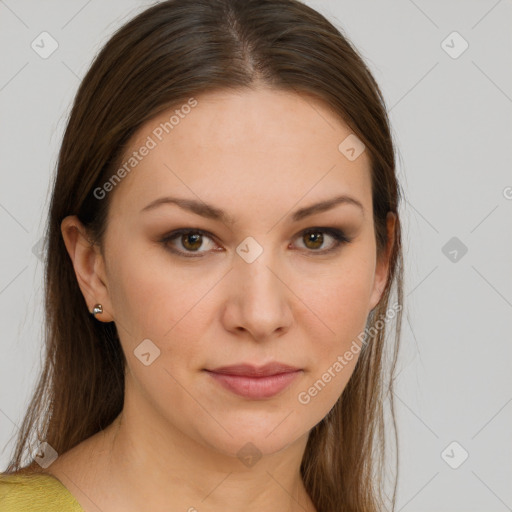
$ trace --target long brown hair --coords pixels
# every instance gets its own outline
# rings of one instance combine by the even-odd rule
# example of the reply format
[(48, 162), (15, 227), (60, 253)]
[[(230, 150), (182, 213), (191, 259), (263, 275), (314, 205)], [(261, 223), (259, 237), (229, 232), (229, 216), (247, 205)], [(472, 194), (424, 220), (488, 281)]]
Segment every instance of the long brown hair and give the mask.
[[(389, 402), (395, 443), (398, 439), (393, 404), (393, 381), (399, 346), (402, 314), (403, 274), (400, 219), (397, 212), (401, 195), (396, 173), (394, 149), (383, 95), (362, 58), (340, 30), (313, 9), (296, 0), (167, 0), (148, 8), (119, 29), (95, 58), (77, 92), (60, 150), (46, 235), (45, 270), (46, 356), (38, 383), (17, 438), (17, 445), (6, 473), (39, 471), (34, 458), (23, 467), (23, 453), (34, 453), (31, 443), (45, 441), (61, 455), (111, 423), (123, 409), (125, 359), (114, 323), (97, 322), (90, 316), (59, 228), (64, 217), (75, 213), (101, 247), (111, 195), (99, 201), (92, 192), (111, 177), (132, 136), (145, 121), (197, 94), (224, 89), (238, 90), (261, 84), (278, 89), (313, 94), (339, 116), (365, 145), (371, 159), (371, 180), (377, 255), (382, 255), (387, 243), (386, 216), (389, 211), (397, 215), (386, 288), (378, 305), (367, 317), (367, 331), (353, 375), (330, 413), (311, 430), (300, 470), (308, 493), (320, 512), (358, 511), (376, 512), (387, 508), (382, 482), (385, 460), (385, 401)], [(387, 348), (385, 323), (393, 284), (396, 288), (395, 342)], [(398, 445), (396, 452), (396, 475), (391, 503), (394, 510), (398, 470)]]

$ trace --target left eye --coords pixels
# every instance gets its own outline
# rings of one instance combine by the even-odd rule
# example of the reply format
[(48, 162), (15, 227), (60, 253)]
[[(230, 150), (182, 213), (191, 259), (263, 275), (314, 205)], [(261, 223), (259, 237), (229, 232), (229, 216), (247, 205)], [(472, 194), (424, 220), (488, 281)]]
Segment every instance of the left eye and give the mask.
[[(215, 243), (212, 236), (207, 232), (200, 229), (180, 229), (167, 234), (161, 241), (166, 248), (172, 252), (181, 256), (188, 257), (202, 257), (202, 253), (219, 250), (214, 248)], [(345, 243), (349, 243), (351, 240), (347, 238), (341, 230), (330, 228), (309, 228), (298, 235), (304, 242), (305, 247), (313, 253), (324, 254), (335, 250)], [(319, 250), (325, 241), (325, 234), (334, 240), (328, 249)], [(199, 251), (205, 238), (209, 240), (210, 250)], [(178, 239), (185, 250), (177, 249), (169, 242), (173, 242)]]
[[(317, 250), (324, 243), (325, 239), (324, 233), (326, 233), (328, 237), (332, 238), (334, 241), (329, 248), (321, 251), (313, 251), (316, 252), (326, 253), (336, 249), (344, 243), (349, 243), (350, 241), (344, 234), (343, 232), (337, 229), (327, 228), (310, 228), (299, 235), (305, 242), (306, 247), (308, 248)], [(308, 246), (307, 244), (312, 244), (312, 246)]]

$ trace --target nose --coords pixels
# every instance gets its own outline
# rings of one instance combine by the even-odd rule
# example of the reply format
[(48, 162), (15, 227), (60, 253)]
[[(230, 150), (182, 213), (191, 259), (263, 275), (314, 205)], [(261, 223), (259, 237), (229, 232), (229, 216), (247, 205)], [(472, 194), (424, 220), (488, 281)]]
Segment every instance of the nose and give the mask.
[(293, 322), (292, 300), (294, 296), (287, 281), (286, 274), (273, 257), (270, 250), (264, 250), (255, 260), (250, 263), (237, 255), (234, 260), (232, 269), (227, 277), (226, 300), (222, 318), (223, 324), (228, 331), (236, 333), (244, 332), (250, 334), (256, 341), (264, 341), (273, 337), (282, 335), (289, 330)]

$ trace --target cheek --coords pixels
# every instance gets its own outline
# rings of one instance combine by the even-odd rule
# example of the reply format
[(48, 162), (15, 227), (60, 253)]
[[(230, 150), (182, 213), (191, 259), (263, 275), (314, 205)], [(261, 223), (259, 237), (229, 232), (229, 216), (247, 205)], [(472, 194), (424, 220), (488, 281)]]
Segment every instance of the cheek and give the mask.
[[(212, 291), (219, 280), (219, 275), (207, 275), (198, 268), (198, 272), (183, 271), (161, 262), (159, 258), (145, 258), (129, 256), (124, 258), (122, 263), (116, 268), (115, 283), (112, 293), (118, 327), (124, 351), (129, 362), (137, 375), (146, 368), (141, 368), (135, 356), (141, 350), (143, 340), (149, 339), (157, 348), (152, 349), (159, 355), (152, 367), (160, 369), (158, 376), (152, 372), (147, 385), (151, 387), (151, 379), (156, 379), (154, 384), (156, 391), (161, 385), (160, 378), (167, 382), (170, 378), (165, 369), (183, 383), (204, 362), (205, 352), (201, 345), (207, 330), (211, 328), (211, 318), (216, 306), (212, 301), (215, 295)], [(175, 383), (171, 378), (170, 393), (179, 393), (179, 388), (174, 388)], [(149, 372), (139, 374), (141, 378), (149, 378)], [(142, 266), (139, 261), (146, 261)]]
[(317, 419), (325, 416), (334, 405), (345, 388), (352, 375), (360, 354), (362, 334), (366, 325), (367, 315), (366, 307), (367, 301), (360, 298), (361, 288), (359, 284), (351, 287), (347, 285), (341, 292), (337, 290), (329, 295), (330, 301), (326, 301), (324, 305), (324, 321), (330, 329), (323, 328), (324, 335), (320, 336), (311, 329), (307, 337), (309, 345), (305, 351), (309, 353), (310, 369), (296, 398), (301, 411)]
[[(364, 327), (367, 318), (373, 283), (373, 271), (370, 263), (358, 258), (351, 258), (352, 262), (347, 259), (334, 270), (330, 268), (318, 273), (313, 277), (306, 280), (302, 279), (297, 282), (296, 293), (304, 302), (309, 311), (308, 317), (316, 318), (316, 336), (321, 336), (325, 339), (331, 337), (334, 343), (340, 342)], [(331, 350), (329, 344), (324, 347), (325, 352)], [(313, 331), (309, 339), (316, 339)], [(311, 312), (315, 313), (312, 317)]]
[[(154, 258), (144, 257), (134, 251), (124, 257), (113, 273), (112, 280), (115, 284), (109, 288), (115, 312), (115, 316), (122, 344), (131, 372), (146, 391), (147, 396), (157, 397), (163, 388), (177, 399), (181, 396), (180, 388), (173, 376), (181, 382), (193, 367), (198, 350), (197, 344), (201, 338), (201, 327), (198, 314), (203, 303), (200, 298), (206, 294), (205, 284), (198, 280), (191, 286), (191, 280), (175, 269), (166, 268)], [(148, 366), (144, 365), (138, 355), (149, 352)]]
[(184, 280), (181, 273), (170, 265), (163, 265), (161, 259), (144, 253), (138, 254), (134, 251), (123, 255), (115, 267), (112, 278), (113, 286), (109, 289), (117, 319), (122, 325), (126, 325), (134, 337), (161, 337), (176, 325), (201, 297), (201, 291), (204, 286), (201, 280)]
[(372, 264), (359, 259), (341, 270), (334, 275), (330, 273), (324, 277), (320, 274), (316, 280), (315, 294), (310, 291), (306, 304), (316, 315), (307, 314), (308, 321), (303, 327), (307, 330), (308, 352), (312, 355), (311, 359), (312, 363), (310, 375), (301, 391), (305, 393), (303, 402), (298, 396), (300, 404), (315, 403), (311, 408), (317, 410), (317, 413), (328, 412), (344, 389), (352, 374), (360, 354), (362, 336), (366, 326), (370, 296), (373, 282)]

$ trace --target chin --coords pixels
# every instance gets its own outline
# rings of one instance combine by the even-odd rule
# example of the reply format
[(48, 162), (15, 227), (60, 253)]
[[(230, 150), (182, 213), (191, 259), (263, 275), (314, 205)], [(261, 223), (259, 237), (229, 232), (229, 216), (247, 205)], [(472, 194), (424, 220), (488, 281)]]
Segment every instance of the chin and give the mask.
[(205, 442), (212, 448), (225, 455), (238, 458), (251, 457), (258, 458), (265, 455), (270, 455), (281, 451), (309, 434), (310, 426), (297, 422), (297, 413), (282, 412), (277, 422), (274, 415), (269, 418), (261, 415), (251, 414), (239, 415), (237, 421), (229, 422), (225, 421), (221, 422), (226, 431), (221, 427), (215, 429), (215, 433), (210, 429), (202, 435)]

